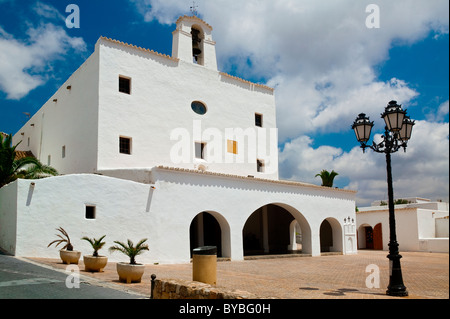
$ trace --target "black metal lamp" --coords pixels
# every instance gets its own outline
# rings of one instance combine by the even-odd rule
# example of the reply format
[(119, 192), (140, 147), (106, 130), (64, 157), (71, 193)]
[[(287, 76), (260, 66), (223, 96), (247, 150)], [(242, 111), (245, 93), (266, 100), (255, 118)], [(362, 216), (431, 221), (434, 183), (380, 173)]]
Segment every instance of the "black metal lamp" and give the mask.
[(403, 281), (400, 260), (402, 257), (399, 253), (396, 232), (396, 228), (393, 187), (391, 163), (391, 153), (396, 153), (402, 146), (406, 152), (407, 143), (410, 139), (415, 122), (408, 117), (406, 113), (396, 101), (390, 101), (384, 112), (381, 116), (386, 122), (385, 132), (380, 143), (371, 145), (366, 144), (370, 138), (371, 131), (374, 125), (364, 113), (360, 114), (351, 127), (355, 131), (356, 137), (364, 152), (366, 148), (370, 148), (378, 153), (385, 153), (386, 157), (387, 175), (389, 206), (389, 222), (390, 232), (389, 253), (388, 257), (390, 262), (390, 279), (386, 294), (393, 296), (409, 296)]
[(409, 116), (405, 116), (403, 123), (402, 129), (400, 130), (399, 135), (400, 140), (404, 143), (406, 143), (410, 140), (412, 133), (413, 126), (415, 125), (415, 121), (411, 120)]
[(361, 113), (355, 121), (352, 127), (355, 133), (356, 137), (359, 142), (364, 144), (368, 142), (370, 138), (372, 127), (373, 129), (374, 123), (375, 122), (370, 122), (370, 119), (363, 113)]
[(399, 132), (401, 129), (403, 125), (403, 121), (406, 114), (406, 113), (407, 112), (402, 109), (401, 105), (398, 105), (396, 101), (391, 101), (385, 109), (385, 111), (382, 115), (382, 117), (385, 121), (388, 130), (392, 132)]

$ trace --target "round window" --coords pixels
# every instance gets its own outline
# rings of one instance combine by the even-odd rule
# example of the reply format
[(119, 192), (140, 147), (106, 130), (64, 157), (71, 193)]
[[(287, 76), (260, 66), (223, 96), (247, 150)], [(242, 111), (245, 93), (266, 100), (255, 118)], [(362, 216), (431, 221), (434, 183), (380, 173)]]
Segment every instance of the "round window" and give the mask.
[(197, 101), (193, 101), (191, 105), (193, 111), (198, 114), (201, 115), (202, 115), (206, 114), (207, 110), (206, 106), (202, 103)]

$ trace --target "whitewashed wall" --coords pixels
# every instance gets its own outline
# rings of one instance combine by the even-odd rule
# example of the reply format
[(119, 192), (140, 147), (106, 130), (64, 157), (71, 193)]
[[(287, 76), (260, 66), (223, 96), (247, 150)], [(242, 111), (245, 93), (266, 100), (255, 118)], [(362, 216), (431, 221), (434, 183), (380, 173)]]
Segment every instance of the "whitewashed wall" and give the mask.
[[(14, 145), (22, 141), (17, 150), (27, 151), (31, 150), (35, 156), (44, 164), (48, 164), (48, 159), (50, 155), (50, 165), (56, 168), (61, 174), (95, 172), (97, 163), (98, 99), (98, 71), (99, 65), (98, 52), (94, 52), (85, 62), (61, 87), (44, 105), (14, 136), (13, 141)], [(62, 153), (63, 146), (65, 146), (65, 158)]]
[(15, 252), (16, 248), (17, 222), (17, 213), (18, 203), (17, 199), (18, 191), (17, 187), (19, 183), (15, 182), (0, 188), (0, 249), (11, 253)]
[[(210, 171), (248, 176), (253, 175), (274, 179), (278, 179), (278, 137), (274, 134), (272, 153), (269, 148), (269, 128), (276, 128), (275, 100), (272, 90), (256, 89), (252, 85), (221, 74), (216, 71), (184, 61), (177, 61), (105, 39), (100, 39), (96, 47), (100, 52), (100, 85), (99, 120), (99, 155), (98, 170), (153, 167), (160, 165), (173, 166), (194, 169), (203, 164)], [(265, 174), (257, 173), (256, 162), (257, 156), (247, 158), (243, 164), (236, 164), (237, 160), (232, 159), (232, 164), (225, 164), (227, 136), (225, 136), (226, 129), (250, 129), (256, 132), (267, 129), (267, 139), (263, 152), (267, 165)], [(207, 154), (206, 160), (194, 160), (194, 142), (211, 142), (217, 137), (210, 132), (217, 132), (221, 134), (222, 154), (219, 159), (211, 161)], [(187, 132), (187, 144), (190, 155), (187, 163), (177, 162), (171, 157), (171, 150), (184, 140), (177, 132)], [(126, 155), (118, 153), (120, 136), (132, 138), (132, 155)], [(119, 75), (131, 78), (131, 95), (118, 92), (118, 81)], [(204, 115), (198, 115), (191, 110), (192, 101), (202, 101), (209, 111)], [(246, 154), (257, 147), (256, 143), (238, 143), (238, 151), (240, 155)], [(264, 129), (255, 127), (255, 113), (263, 114)]]
[[(447, 216), (449, 212), (424, 209), (420, 209), (416, 207), (396, 207), (395, 211), (396, 227), (396, 233), (400, 251), (420, 251), (427, 250), (426, 246), (422, 241), (426, 239), (432, 239), (436, 237), (436, 218)], [(381, 222), (382, 228), (383, 250), (389, 250), (388, 246), (390, 239), (389, 212), (387, 208), (383, 210), (368, 209), (367, 211), (362, 211), (356, 215), (357, 227), (359, 231), (358, 238), (361, 247), (364, 248), (365, 238), (364, 226), (369, 226), (373, 228)]]
[[(174, 166), (195, 169), (202, 165), (209, 171), (235, 174), (244, 176), (251, 175), (274, 179), (278, 179), (278, 134), (270, 135), (269, 129), (276, 129), (275, 97), (272, 89), (228, 76), (219, 72), (211, 61), (205, 66), (196, 65), (188, 59), (180, 60), (105, 38), (100, 38), (92, 55), (64, 84), (14, 137), (14, 143), (23, 141), (18, 150), (30, 151), (45, 164), (49, 163), (62, 174), (89, 173), (112, 169), (149, 168), (160, 165)], [(227, 153), (227, 139), (239, 141), (225, 134), (226, 129), (249, 129), (256, 133), (265, 133), (266, 140), (258, 139), (264, 147), (258, 147), (256, 141), (241, 140), (238, 144), (238, 155), (244, 157), (244, 163), (238, 163), (238, 156)], [(212, 150), (213, 141), (221, 143), (222, 147), (202, 160), (194, 159), (194, 142), (208, 142), (207, 153)], [(188, 150), (187, 162), (178, 162), (170, 152), (183, 141), (187, 142)], [(119, 136), (132, 137), (132, 155), (119, 154)], [(206, 45), (208, 49), (207, 60), (215, 60), (215, 46), (209, 29), (205, 27)], [(120, 93), (118, 89), (119, 76), (131, 77), (131, 94)], [(193, 112), (190, 105), (194, 101), (202, 101), (209, 111), (203, 116)], [(192, 41), (178, 43), (179, 49), (192, 53)], [(265, 173), (257, 173), (256, 158), (265, 160)], [(255, 127), (255, 112), (263, 115), (263, 128)], [(193, 23), (200, 23), (187, 17), (187, 25), (177, 26), (188, 30)], [(187, 141), (179, 135), (180, 129), (188, 137)], [(66, 154), (63, 159), (63, 146)]]
[[(107, 248), (116, 240), (125, 241), (129, 238), (135, 241), (148, 237), (150, 252), (138, 257), (138, 261), (145, 263), (178, 263), (189, 262), (190, 257), (189, 232), (190, 225), (195, 216), (204, 211), (212, 212), (221, 225), (224, 246), (222, 251), (234, 260), (243, 260), (243, 247), (242, 230), (249, 216), (260, 207), (269, 204), (278, 204), (289, 211), (301, 223), (305, 252), (320, 256), (319, 228), (323, 220), (329, 218), (333, 226), (333, 232), (336, 236), (335, 248), (346, 253), (344, 242), (344, 218), (354, 218), (354, 192), (331, 190), (318, 187), (305, 187), (191, 173), (160, 169), (155, 169), (152, 176), (155, 181), (155, 190), (150, 185), (95, 175), (69, 175), (34, 181), (20, 180), (0, 189), (0, 197), (2, 201), (2, 224), (14, 225), (14, 194), (17, 189), (17, 232), (2, 232), (2, 247), (18, 256), (58, 258), (58, 249), (46, 245), (56, 238), (56, 228), (62, 227), (68, 231), (76, 249), (86, 254), (91, 253), (90, 244), (79, 239), (84, 236), (97, 238), (106, 234)], [(85, 218), (85, 205), (96, 205), (96, 220), (90, 220)], [(114, 261), (123, 261), (126, 257), (116, 253), (111, 256), (106, 248), (101, 252)], [(10, 246), (15, 241), (15, 247)]]

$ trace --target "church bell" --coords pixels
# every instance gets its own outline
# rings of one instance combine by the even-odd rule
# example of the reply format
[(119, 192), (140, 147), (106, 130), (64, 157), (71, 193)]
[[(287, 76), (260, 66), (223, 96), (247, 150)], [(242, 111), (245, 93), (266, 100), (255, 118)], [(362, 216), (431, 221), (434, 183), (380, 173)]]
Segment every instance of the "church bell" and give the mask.
[(196, 61), (202, 52), (200, 48), (200, 46), (201, 40), (199, 36), (200, 32), (201, 31), (194, 29), (193, 28), (191, 32), (192, 36), (193, 55)]

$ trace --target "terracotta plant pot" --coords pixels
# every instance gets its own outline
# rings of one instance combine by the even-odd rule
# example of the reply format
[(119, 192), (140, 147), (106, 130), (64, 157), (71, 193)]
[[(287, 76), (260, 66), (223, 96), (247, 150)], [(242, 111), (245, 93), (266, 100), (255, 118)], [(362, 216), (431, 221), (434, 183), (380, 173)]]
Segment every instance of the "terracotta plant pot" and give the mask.
[(119, 280), (122, 282), (131, 283), (140, 283), (145, 270), (145, 265), (141, 264), (131, 265), (133, 264), (125, 263), (117, 263), (117, 272), (119, 276)]
[(106, 256), (101, 256), (95, 257), (91, 255), (87, 256), (85, 256), (87, 255), (83, 256), (83, 260), (85, 267), (85, 271), (94, 272), (102, 272), (106, 265), (107, 265), (108, 259)]
[(64, 264), (78, 264), (79, 260), (81, 256), (81, 252), (77, 251), (74, 251), (60, 250), (60, 257)]

